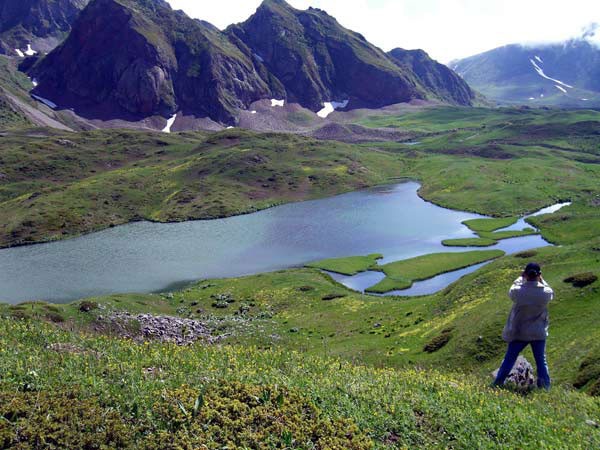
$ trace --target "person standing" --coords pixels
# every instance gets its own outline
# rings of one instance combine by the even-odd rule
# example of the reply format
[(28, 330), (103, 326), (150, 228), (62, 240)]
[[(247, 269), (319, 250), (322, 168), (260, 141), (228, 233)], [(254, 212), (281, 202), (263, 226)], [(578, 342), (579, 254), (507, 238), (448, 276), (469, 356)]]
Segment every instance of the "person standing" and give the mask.
[(502, 364), (492, 385), (502, 386), (509, 375), (519, 355), (527, 346), (531, 344), (537, 368), (537, 384), (538, 388), (550, 389), (551, 381), (545, 354), (549, 323), (548, 305), (554, 296), (554, 292), (542, 277), (542, 273), (540, 265), (536, 263), (529, 263), (521, 275), (513, 284), (509, 291), (509, 296), (514, 303), (502, 335), (503, 339), (508, 343), (508, 348)]

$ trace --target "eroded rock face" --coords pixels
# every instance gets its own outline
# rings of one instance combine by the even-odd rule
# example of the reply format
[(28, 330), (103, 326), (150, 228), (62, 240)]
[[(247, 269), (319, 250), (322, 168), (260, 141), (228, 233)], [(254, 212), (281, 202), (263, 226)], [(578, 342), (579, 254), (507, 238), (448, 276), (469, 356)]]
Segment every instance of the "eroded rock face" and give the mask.
[(460, 105), (471, 105), (475, 99), (475, 94), (461, 78), (450, 69), (434, 61), (423, 50), (411, 51), (396, 49), (395, 53), (386, 54), (370, 43), (361, 35), (343, 27), (323, 10), (310, 8), (306, 11), (296, 10), (282, 0), (265, 0), (254, 15), (245, 22), (228, 28), (227, 32), (241, 49), (253, 57), (257, 65), (265, 68), (270, 75), (267, 80), (274, 92), (283, 89), (288, 102), (296, 102), (315, 111), (320, 110), (324, 102), (350, 100), (348, 108), (368, 107), (375, 108), (412, 100), (429, 98)]
[(61, 47), (52, 53), (32, 72), (40, 82), (37, 91), (44, 97), (55, 99), (57, 104), (76, 104), (105, 104), (111, 109), (116, 105), (133, 114), (169, 113), (175, 109), (173, 88), (169, 73), (176, 65), (175, 57), (168, 49), (153, 45), (150, 39), (165, 40), (161, 30), (153, 24), (113, 0), (95, 0), (81, 15), (69, 37)]

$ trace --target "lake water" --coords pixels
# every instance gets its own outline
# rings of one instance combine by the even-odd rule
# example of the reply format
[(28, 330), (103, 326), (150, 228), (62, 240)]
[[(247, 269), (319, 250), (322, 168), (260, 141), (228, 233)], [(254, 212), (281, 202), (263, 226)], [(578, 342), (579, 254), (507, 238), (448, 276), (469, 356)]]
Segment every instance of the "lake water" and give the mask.
[[(300, 266), (308, 262), (326, 258), (381, 253), (385, 255), (383, 263), (441, 251), (465, 251), (465, 248), (447, 248), (440, 245), (443, 239), (471, 237), (473, 233), (460, 223), (465, 220), (484, 216), (441, 208), (420, 199), (417, 194), (418, 183), (409, 182), (391, 186), (381, 187), (318, 200), (289, 204), (248, 215), (208, 221), (196, 221), (173, 224), (139, 222), (68, 240), (44, 244), (0, 250), (0, 300), (11, 303), (29, 300), (45, 300), (55, 302), (66, 302), (86, 297), (116, 293), (139, 292), (155, 292), (176, 284), (200, 279), (242, 276)], [(514, 251), (547, 245), (538, 235), (519, 240), (502, 241), (500, 248)]]
[[(372, 295), (395, 296), (402, 296), (406, 297), (428, 295), (438, 292), (467, 274), (472, 273), (493, 261), (489, 261), (443, 274), (426, 280), (416, 282), (408, 289), (392, 291), (384, 294), (370, 294)], [(333, 279), (351, 289), (363, 293), (369, 288), (383, 280), (386, 276), (382, 272), (374, 271), (369, 271), (350, 276), (328, 272)], [(512, 254), (525, 250), (547, 246), (551, 245), (539, 235), (526, 236), (502, 240), (496, 244), (484, 249), (501, 249), (507, 254)], [(526, 222), (527, 218), (556, 212), (564, 207), (571, 205), (571, 202), (564, 202), (544, 208), (532, 214), (522, 217), (514, 224), (508, 227), (500, 229), (497, 231), (521, 230), (534, 227)], [(390, 261), (380, 260), (379, 264), (383, 264)], [(463, 252), (469, 248), (462, 248)]]

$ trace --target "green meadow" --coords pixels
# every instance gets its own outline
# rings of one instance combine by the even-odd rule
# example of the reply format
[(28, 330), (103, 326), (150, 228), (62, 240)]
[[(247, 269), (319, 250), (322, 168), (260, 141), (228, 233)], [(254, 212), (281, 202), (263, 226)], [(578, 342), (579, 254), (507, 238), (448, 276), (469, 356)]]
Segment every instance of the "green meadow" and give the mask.
[[(553, 246), (510, 255), (485, 250), (432, 255), (376, 266), (381, 255), (358, 256), (315, 262), (308, 267), (232, 279), (200, 280), (173, 292), (158, 294), (125, 294), (86, 299), (62, 306), (38, 302), (0, 306), (0, 447), (52, 446), (52, 436), (76, 447), (86, 438), (88, 447), (157, 448), (197, 448), (208, 441), (210, 448), (590, 448), (600, 446), (600, 333), (597, 324), (600, 319), (600, 114), (593, 111), (436, 108), (395, 115), (374, 113), (358, 120), (363, 126), (392, 127), (416, 133), (420, 146), (391, 142), (344, 144), (296, 136), (229, 130), (217, 133), (154, 134), (120, 130), (71, 133), (27, 129), (5, 130), (0, 147), (0, 245), (6, 246), (66, 238), (134, 220), (174, 221), (227, 216), (409, 178), (421, 182), (420, 196), (442, 206), (493, 216), (467, 225), (480, 236), (446, 245), (484, 245), (516, 234), (498, 230), (515, 222), (515, 218), (563, 200), (574, 202), (556, 213), (527, 219)], [(549, 392), (490, 389), (491, 372), (499, 366), (506, 347), (500, 335), (511, 305), (506, 291), (528, 261), (537, 260), (556, 295), (550, 306), (551, 324), (547, 352), (554, 388)], [(376, 268), (386, 274), (379, 291), (400, 289), (419, 279), (489, 260), (488, 264), (433, 295), (417, 297), (363, 295), (341, 286), (320, 269), (349, 275)], [(218, 343), (182, 347), (145, 338), (134, 315), (145, 313), (201, 320)], [(111, 327), (108, 317), (123, 310), (133, 314), (123, 328)]]

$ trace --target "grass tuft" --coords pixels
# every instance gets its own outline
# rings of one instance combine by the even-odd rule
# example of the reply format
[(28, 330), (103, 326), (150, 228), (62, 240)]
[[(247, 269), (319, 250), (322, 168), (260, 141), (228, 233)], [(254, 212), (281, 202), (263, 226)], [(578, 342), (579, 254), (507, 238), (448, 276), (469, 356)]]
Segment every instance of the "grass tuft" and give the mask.
[(584, 273), (576, 274), (568, 277), (564, 279), (564, 282), (572, 284), (574, 287), (578, 287), (580, 288), (585, 287), (594, 283), (598, 280), (598, 276), (591, 272), (586, 272)]

